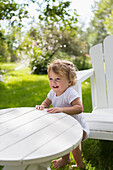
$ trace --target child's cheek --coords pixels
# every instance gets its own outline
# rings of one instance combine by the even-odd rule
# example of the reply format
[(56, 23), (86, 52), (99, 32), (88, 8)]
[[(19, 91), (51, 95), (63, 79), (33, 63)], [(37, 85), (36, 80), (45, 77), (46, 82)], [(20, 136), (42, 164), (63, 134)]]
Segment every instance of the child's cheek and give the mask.
[(52, 87), (52, 83), (50, 81), (49, 83), (50, 89)]

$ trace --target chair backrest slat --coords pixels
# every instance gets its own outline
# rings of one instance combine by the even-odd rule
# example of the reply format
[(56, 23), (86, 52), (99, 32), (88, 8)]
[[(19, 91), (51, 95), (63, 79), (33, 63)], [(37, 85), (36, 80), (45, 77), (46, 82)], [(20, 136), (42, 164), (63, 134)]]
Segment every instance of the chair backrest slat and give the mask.
[(95, 89), (93, 90), (96, 90), (96, 101), (95, 101), (97, 109), (98, 108), (103, 108), (107, 107), (107, 97), (106, 88), (105, 77), (104, 70), (105, 72), (104, 65), (103, 52), (102, 48), (102, 44), (101, 43), (94, 46), (90, 49), (90, 54), (92, 62), (92, 65), (95, 71)]
[(105, 61), (106, 75), (107, 89), (108, 103), (108, 107), (113, 107), (113, 35), (109, 35), (111, 36), (106, 37), (104, 41), (104, 53)]

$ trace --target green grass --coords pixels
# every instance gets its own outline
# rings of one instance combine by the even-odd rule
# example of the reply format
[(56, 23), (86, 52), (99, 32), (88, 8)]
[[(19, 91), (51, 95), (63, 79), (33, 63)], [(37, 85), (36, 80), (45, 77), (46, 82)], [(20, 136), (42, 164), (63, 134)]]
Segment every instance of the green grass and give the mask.
[(0, 63), (0, 68), (3, 70), (8, 70), (8, 71), (13, 69), (19, 66), (20, 65), (22, 64), (18, 63)]
[(1, 82), (0, 83), (0, 109), (4, 108), (19, 107), (30, 106), (28, 107), (34, 106), (38, 103), (39, 104), (43, 101), (47, 94), (47, 93), (50, 89), (48, 84), (48, 80), (47, 75), (34, 75), (30, 74), (30, 70), (31, 69), (23, 67), (25, 68), (21, 68), (21, 70), (15, 71), (11, 71), (5, 74), (4, 73), (3, 80), (5, 81)]
[[(2, 64), (1, 62), (0, 67), (5, 70), (8, 70), (8, 72), (4, 73), (3, 78), (4, 82), (0, 82), (0, 109), (6, 108), (19, 107), (35, 107), (36, 104), (40, 104), (45, 98), (50, 89), (48, 82), (48, 78), (47, 75), (32, 75), (30, 69), (26, 67), (19, 69), (21, 70), (13, 71), (14, 68), (18, 66), (18, 64), (12, 63), (6, 64)], [(82, 149), (83, 159), (85, 167), (86, 170), (113, 170), (113, 142), (107, 141), (94, 140), (88, 139), (82, 145)], [(91, 112), (92, 108), (91, 99), (90, 87), (90, 83), (89, 78), (88, 80), (83, 83), (82, 82), (83, 92), (83, 98), (84, 112)], [(71, 163), (63, 168), (61, 169), (64, 170), (69, 170), (69, 168), (74, 162), (73, 158), (71, 153)], [(51, 169), (54, 170), (54, 169), (51, 164)]]

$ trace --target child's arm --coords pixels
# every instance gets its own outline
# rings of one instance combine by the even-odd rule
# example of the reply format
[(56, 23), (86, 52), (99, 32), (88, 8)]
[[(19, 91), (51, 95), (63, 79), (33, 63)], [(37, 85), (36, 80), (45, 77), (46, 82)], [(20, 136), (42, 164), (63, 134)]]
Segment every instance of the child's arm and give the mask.
[(50, 108), (46, 110), (51, 113), (63, 112), (70, 115), (78, 114), (82, 112), (83, 112), (83, 106), (80, 100), (80, 98), (75, 99), (71, 104), (73, 105), (69, 107), (60, 107)]
[(43, 110), (45, 108), (49, 108), (51, 103), (51, 102), (48, 97), (41, 103), (43, 104), (39, 105), (36, 105), (36, 109), (41, 110)]

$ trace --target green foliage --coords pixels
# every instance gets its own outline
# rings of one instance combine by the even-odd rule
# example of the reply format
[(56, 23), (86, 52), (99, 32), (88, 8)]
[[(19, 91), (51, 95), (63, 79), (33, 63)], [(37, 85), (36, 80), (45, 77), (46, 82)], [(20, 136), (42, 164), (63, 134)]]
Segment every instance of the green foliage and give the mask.
[(87, 161), (91, 163), (92, 165), (92, 166), (96, 167), (96, 170), (109, 170), (107, 169), (112, 170), (113, 168), (113, 142), (111, 141), (97, 140), (90, 139), (86, 140), (83, 144), (83, 154)]
[(91, 68), (92, 66), (90, 62), (90, 61), (89, 57), (88, 59), (85, 55), (81, 57), (74, 57), (72, 60), (75, 65), (78, 71), (79, 70), (83, 70)]
[[(23, 18), (27, 18), (28, 16), (28, 11), (26, 7), (28, 7), (29, 3), (24, 2), (20, 3), (19, 1), (19, 3), (14, 0), (1, 0), (0, 3), (0, 37), (0, 61), (4, 62), (9, 61), (16, 61), (19, 56), (17, 56), (17, 47), (20, 42), (18, 42), (17, 33), (18, 35), (18, 30), (23, 26), (22, 21)], [(5, 29), (3, 31), (4, 24), (6, 28), (6, 32)], [(31, 0), (28, 2), (32, 2), (34, 0)], [(4, 21), (6, 22), (1, 22)]]
[[(67, 30), (62, 31), (57, 29), (56, 27), (51, 27), (51, 29), (49, 27), (43, 28), (41, 33), (37, 32), (39, 31), (35, 29), (31, 29), (29, 33), (29, 34), (31, 37), (31, 39), (34, 39), (35, 44), (33, 48), (32, 58), (31, 67), (32, 68), (34, 73), (40, 74), (44, 74), (47, 73), (46, 68), (47, 70), (46, 64), (51, 61), (54, 57), (59, 58), (64, 58), (65, 57), (69, 59), (70, 57), (70, 59), (74, 56), (80, 57), (81, 56), (85, 56), (86, 50), (85, 52), (86, 46), (86, 42), (82, 40), (78, 36), (76, 31), (74, 30), (67, 31)], [(86, 59), (82, 57), (79, 59), (83, 58), (84, 59), (83, 62)], [(81, 70), (83, 68), (82, 66)], [(35, 40), (34, 38), (35, 36)], [(37, 38), (37, 42), (36, 40)], [(64, 57), (63, 56), (64, 54)], [(85, 69), (85, 66), (84, 67)]]
[(27, 5), (26, 3), (20, 4), (15, 2), (15, 0), (1, 0), (0, 3), (0, 20), (6, 20), (8, 21), (9, 19), (9, 24), (13, 26), (16, 24), (20, 26), (22, 26), (22, 18), (24, 18), (28, 16), (28, 14), (27, 16), (28, 12), (25, 7)]
[[(68, 55), (71, 51), (71, 55), (77, 53), (75, 43), (73, 43), (74, 40), (77, 37), (76, 34), (77, 25), (76, 27), (77, 20), (77, 16), (76, 12), (69, 9), (70, 5), (70, 1), (65, 1), (57, 0), (59, 1), (53, 0), (45, 0), (44, 3), (41, 4), (44, 5), (44, 9), (43, 6), (40, 11), (39, 19), (42, 23), (43, 20), (43, 27), (41, 24), (41, 31), (37, 29), (37, 30), (33, 28), (30, 30), (29, 34), (33, 40), (34, 40), (36, 45), (33, 49), (33, 53), (31, 58), (33, 58), (32, 62), (31, 63), (31, 69), (32, 67), (34, 73), (39, 74), (43, 74), (47, 73), (47, 63), (51, 61), (53, 59), (57, 52), (62, 51), (60, 52), (68, 53)], [(36, 51), (36, 47), (37, 47), (40, 52)], [(73, 49), (72, 45), (72, 43), (74, 47)]]
[(95, 6), (94, 4), (93, 9), (94, 16), (90, 23), (90, 25), (87, 31), (88, 31), (89, 35), (86, 37), (90, 37), (91, 38), (87, 38), (91, 40), (87, 42), (89, 42), (91, 46), (96, 44), (99, 43), (103, 42), (104, 38), (111, 33), (113, 33), (112, 28), (112, 19), (113, 13), (112, 15), (113, 7), (113, 0), (100, 0), (99, 2), (95, 2)]
[[(50, 59), (47, 59), (49, 60), (42, 58), (44, 57), (40, 58), (42, 57), (38, 57), (36, 58), (38, 59), (34, 60), (33, 61), (31, 64), (32, 68), (31, 66), (32, 69), (34, 74), (47, 74), (47, 63), (49, 63)], [(49, 58), (49, 57), (48, 56), (48, 58)]]
[(13, 0), (0, 0), (0, 20), (6, 20), (8, 21), (9, 19), (9, 25), (10, 23), (13, 27), (16, 24), (20, 26), (22, 26), (22, 19), (28, 17), (28, 11), (26, 7), (28, 7), (30, 3), (31, 2), (35, 2), (35, 0), (29, 0), (29, 2), (25, 1), (27, 2), (18, 3), (17, 1)]
[(0, 62), (7, 62), (9, 58), (8, 47), (7, 43), (6, 42), (1, 40), (0, 43)]
[(21, 56), (17, 55), (20, 53), (18, 52), (22, 50), (19, 49), (19, 44), (20, 44), (22, 40), (21, 39), (22, 35), (21, 37), (21, 31), (19, 27), (12, 27), (11, 30), (9, 26), (10, 31), (8, 31), (8, 32), (3, 29), (1, 29), (1, 33), (2, 32), (4, 36), (4, 40), (2, 39), (1, 38), (0, 45), (0, 62), (14, 62), (18, 60), (19, 62), (20, 58), (19, 57)]
[[(37, 11), (38, 9), (40, 14), (39, 16), (41, 23), (36, 25), (36, 27), (31, 27), (29, 31), (25, 34), (24, 35), (21, 31), (21, 26), (17, 27), (16, 23), (12, 27), (8, 26), (7, 29), (10, 31), (5, 32), (5, 30), (0, 32), (1, 34), (2, 44), (0, 44), (0, 61), (5, 62), (7, 61), (10, 62), (20, 61), (21, 59), (29, 62), (30, 61), (33, 72), (37, 74), (45, 74), (47, 71), (46, 65), (49, 62), (61, 51), (60, 55), (65, 54), (69, 57), (74, 56), (81, 56), (85, 54), (86, 43), (85, 41), (81, 41), (81, 39), (77, 33), (77, 17), (76, 10), (72, 11), (70, 8), (70, 1), (52, 0), (44, 0), (43, 3), (39, 2), (36, 0), (32, 1), (37, 5)], [(18, 3), (14, 3), (13, 4), (14, 0), (9, 0), (7, 1), (3, 0), (1, 1), (1, 5), (2, 7), (5, 3), (6, 5), (6, 9), (4, 9), (7, 13), (7, 9), (9, 12), (8, 16), (9, 18), (10, 16), (11, 22), (18, 20), (17, 18), (21, 18), (18, 22), (18, 24), (23, 17), (23, 14), (26, 10), (26, 6), (28, 6), (27, 2)], [(8, 19), (6, 18), (7, 17), (5, 12), (4, 14), (4, 19)], [(43, 8), (39, 8), (42, 3)], [(26, 18), (27, 16), (27, 12), (25, 16)], [(57, 58), (58, 58), (62, 56), (57, 56)], [(42, 25), (42, 21), (43, 19), (43, 23)], [(31, 3), (32, 0), (30, 0)], [(13, 10), (14, 7), (14, 12)]]
[(99, 156), (102, 161), (100, 162), (99, 162), (101, 170), (103, 167), (103, 170), (111, 169), (112, 170), (113, 168), (113, 142), (112, 141), (108, 141), (100, 140), (99, 143), (99, 147), (100, 151)]
[(109, 17), (107, 19), (106, 17), (104, 22), (106, 26), (107, 31), (111, 34), (113, 34), (113, 23), (112, 25), (113, 21), (113, 10), (112, 8), (110, 14), (109, 12)]
[(77, 16), (78, 16), (76, 12), (76, 10), (73, 10), (69, 8), (70, 6), (71, 1), (70, 3), (70, 1), (54, 0), (45, 0), (44, 6), (46, 3), (46, 7), (41, 11), (40, 12), (39, 19), (41, 22), (44, 21), (44, 24), (47, 25), (52, 25), (56, 26), (57, 24), (57, 28), (60, 28), (61, 30), (73, 28), (75, 29), (78, 27), (76, 26), (77, 20)]
[(2, 170), (3, 166), (0, 166), (0, 170)]

